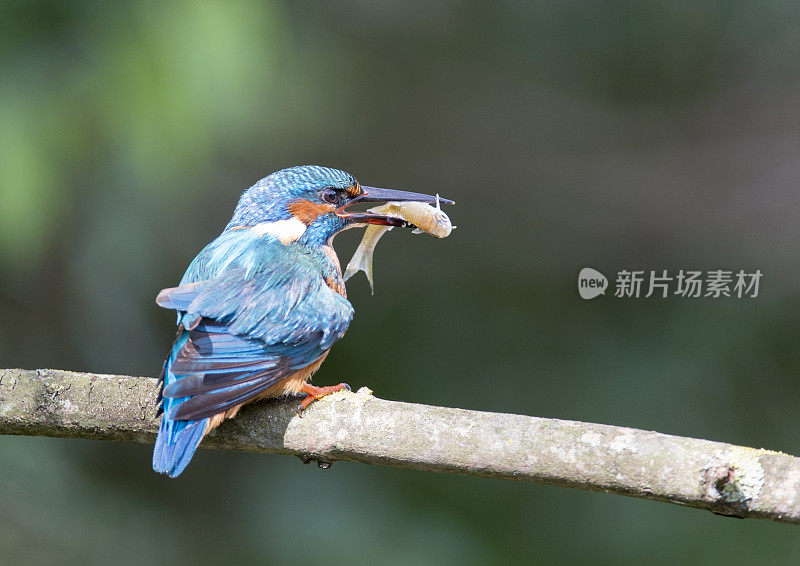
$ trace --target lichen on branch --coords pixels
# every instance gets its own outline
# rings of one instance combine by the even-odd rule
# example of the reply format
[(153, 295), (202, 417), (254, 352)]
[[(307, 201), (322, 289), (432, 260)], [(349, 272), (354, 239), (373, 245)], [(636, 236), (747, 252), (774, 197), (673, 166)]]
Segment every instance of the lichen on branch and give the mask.
[[(355, 393), (340, 391), (314, 403), (300, 418), (296, 412), (298, 400), (272, 400), (245, 407), (235, 419), (225, 422), (205, 439), (200, 447), (295, 455), (307, 462), (316, 460), (324, 467), (337, 460), (532, 482), (620, 494), (696, 507), (731, 516), (761, 518), (800, 524), (800, 459), (782, 453), (622, 427), (509, 414), (483, 412), (390, 401), (374, 397), (366, 387)], [(77, 373), (62, 370), (0, 370), (0, 434), (86, 438), (153, 443), (159, 423), (155, 417), (157, 382), (151, 378)]]

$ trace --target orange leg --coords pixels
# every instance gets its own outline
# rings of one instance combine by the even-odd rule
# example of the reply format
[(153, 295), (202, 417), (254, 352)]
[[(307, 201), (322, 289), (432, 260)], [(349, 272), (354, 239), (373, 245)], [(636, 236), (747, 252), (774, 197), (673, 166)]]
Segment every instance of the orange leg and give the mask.
[(334, 386), (316, 387), (305, 382), (300, 391), (307, 394), (307, 396), (302, 402), (298, 410), (298, 415), (302, 417), (302, 411), (306, 409), (313, 402), (327, 395), (344, 389), (351, 390), (350, 386), (344, 382)]

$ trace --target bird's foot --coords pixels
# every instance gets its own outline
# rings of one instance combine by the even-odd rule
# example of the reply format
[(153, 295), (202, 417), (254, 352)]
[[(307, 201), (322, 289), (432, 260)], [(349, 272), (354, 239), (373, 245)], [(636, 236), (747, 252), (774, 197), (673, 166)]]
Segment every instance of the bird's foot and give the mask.
[(345, 389), (351, 391), (350, 385), (343, 383), (332, 386), (316, 387), (307, 383), (302, 386), (301, 392), (307, 394), (307, 397), (303, 400), (298, 409), (298, 416), (302, 417), (302, 412), (313, 402), (329, 394)]

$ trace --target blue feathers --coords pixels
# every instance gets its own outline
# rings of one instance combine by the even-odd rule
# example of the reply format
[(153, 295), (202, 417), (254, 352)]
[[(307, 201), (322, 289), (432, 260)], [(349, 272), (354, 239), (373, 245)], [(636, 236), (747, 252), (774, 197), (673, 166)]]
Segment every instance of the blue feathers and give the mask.
[[(174, 477), (182, 473), (205, 434), (227, 417), (234, 416), (242, 404), (259, 398), (309, 390), (304, 384), (321, 363), (331, 346), (345, 334), (353, 316), (353, 307), (346, 299), (340, 266), (331, 245), (332, 238), (343, 229), (368, 223), (389, 226), (407, 226), (404, 220), (374, 213), (346, 212), (350, 204), (391, 200), (439, 202), (438, 196), (362, 186), (347, 172), (318, 166), (300, 166), (279, 171), (262, 179), (244, 192), (225, 231), (201, 251), (188, 268), (178, 287), (161, 290), (155, 302), (162, 307), (177, 311), (179, 335), (165, 363), (159, 398), (163, 415), (153, 457), (153, 468)], [(304, 404), (320, 397), (312, 394)]]
[(357, 182), (353, 176), (341, 170), (317, 166), (299, 166), (285, 169), (275, 172), (257, 182), (244, 192), (225, 231), (238, 226), (252, 226), (260, 222), (287, 219), (291, 216), (286, 206), (293, 200), (302, 198), (316, 200), (316, 193), (320, 188), (331, 187), (344, 189)]
[[(163, 398), (162, 405), (164, 416), (161, 421), (153, 455), (153, 469), (158, 472), (167, 474), (171, 477), (176, 477), (185, 469), (192, 457), (204, 434), (207, 423), (207, 419), (192, 422), (184, 421), (176, 421), (168, 417), (175, 407), (186, 399)], [(179, 335), (165, 364), (163, 376), (163, 386), (168, 387), (177, 382), (177, 376), (170, 370), (177, 354), (188, 341), (189, 333), (184, 331)]]
[(169, 430), (173, 422), (165, 418), (161, 422), (153, 457), (153, 469), (157, 472), (164, 473), (173, 478), (181, 474), (189, 463), (197, 447), (205, 434), (208, 419), (190, 422), (177, 433)]
[(294, 344), (316, 335), (322, 350), (326, 350), (346, 332), (354, 311), (348, 300), (327, 286), (327, 278), (341, 284), (341, 276), (322, 250), (302, 246), (286, 246), (269, 237), (254, 237), (251, 230), (240, 230), (223, 234), (203, 250), (191, 265), (180, 287), (162, 290), (157, 299), (159, 306), (183, 311), (183, 325), (188, 328), (201, 317), (223, 322), (229, 333), (262, 340), (268, 344)]
[(208, 429), (220, 421), (211, 419), (257, 397), (286, 378), (319, 360), (337, 339), (343, 336), (353, 316), (352, 304), (328, 285), (329, 281), (343, 285), (338, 269), (320, 248), (298, 244), (284, 245), (277, 238), (250, 228), (226, 231), (205, 248), (190, 265), (179, 287), (163, 289), (156, 300), (160, 306), (178, 311), (178, 322), (182, 329), (165, 364), (161, 394), (163, 415), (153, 456), (153, 468), (174, 478), (183, 471)]

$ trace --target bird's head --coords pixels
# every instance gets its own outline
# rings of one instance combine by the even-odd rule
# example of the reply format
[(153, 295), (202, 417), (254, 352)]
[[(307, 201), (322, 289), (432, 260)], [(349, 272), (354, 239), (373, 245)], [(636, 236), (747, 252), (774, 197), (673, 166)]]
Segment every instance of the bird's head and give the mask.
[[(351, 175), (343, 171), (319, 166), (306, 165), (280, 170), (258, 181), (243, 194), (225, 231), (250, 227), (273, 235), (286, 244), (296, 241), (303, 244), (320, 246), (327, 244), (335, 234), (349, 227), (368, 224), (391, 226), (407, 226), (406, 222), (390, 216), (367, 212), (351, 212), (346, 210), (351, 204), (396, 201), (416, 201), (433, 203), (437, 201), (437, 197), (425, 194), (363, 186)], [(446, 199), (438, 199), (443, 203), (452, 203)]]

